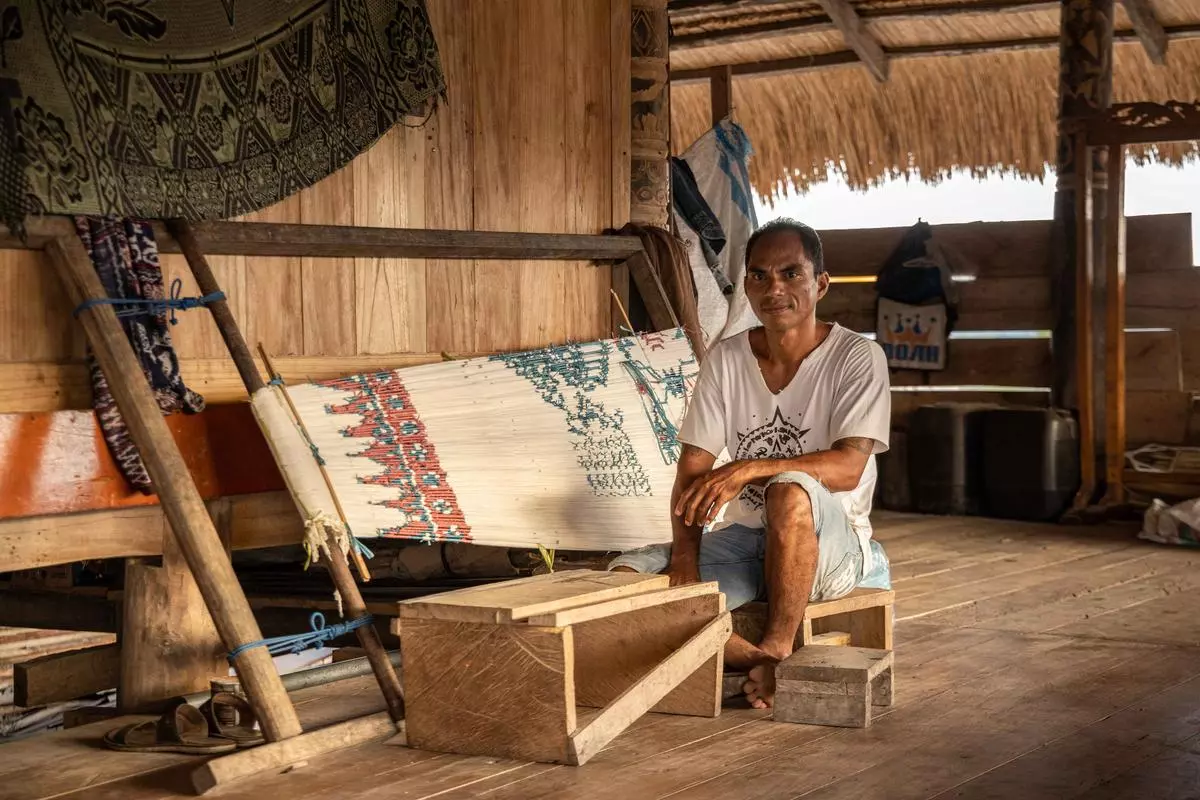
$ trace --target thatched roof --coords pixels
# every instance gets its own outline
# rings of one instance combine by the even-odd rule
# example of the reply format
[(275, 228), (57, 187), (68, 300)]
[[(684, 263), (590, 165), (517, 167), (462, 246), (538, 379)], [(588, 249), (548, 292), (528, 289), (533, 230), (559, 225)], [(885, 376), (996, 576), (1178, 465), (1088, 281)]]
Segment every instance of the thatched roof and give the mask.
[[(827, 166), (842, 174), (852, 187), (865, 188), (889, 177), (907, 175), (935, 183), (956, 167), (981, 172), (997, 169), (1039, 179), (1054, 160), (1060, 12), (1058, 2), (981, 0), (856, 0), (853, 4), (868, 31), (888, 54), (889, 74), (885, 83), (875, 80), (816, 2), (809, 0), (723, 0), (681, 0), (671, 0), (672, 145), (680, 151), (709, 128), (711, 113), (708, 80), (695, 80), (697, 70), (728, 64), (735, 65), (734, 118), (746, 128), (755, 150), (751, 174), (756, 190), (765, 196), (825, 179)], [(1200, 100), (1200, 3), (1195, 0), (1151, 0), (1154, 15), (1170, 37), (1164, 66), (1152, 64), (1121, 3), (1117, 3), (1113, 101)], [(1180, 143), (1146, 156), (1173, 163), (1198, 155), (1194, 145)], [(765, 67), (788, 71), (760, 72)]]

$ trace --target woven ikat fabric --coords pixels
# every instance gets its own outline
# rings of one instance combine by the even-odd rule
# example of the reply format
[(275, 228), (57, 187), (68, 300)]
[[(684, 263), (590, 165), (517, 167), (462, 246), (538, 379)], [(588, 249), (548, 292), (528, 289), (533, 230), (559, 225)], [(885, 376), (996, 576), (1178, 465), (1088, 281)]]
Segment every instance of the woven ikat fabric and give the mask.
[(699, 368), (682, 329), (671, 331), (359, 375), (289, 387), (289, 392), (329, 474), (353, 533), (359, 537), (398, 537), (426, 542), (459, 541), (501, 546), (615, 550), (670, 540), (669, 499), (680, 449), (676, 436)]

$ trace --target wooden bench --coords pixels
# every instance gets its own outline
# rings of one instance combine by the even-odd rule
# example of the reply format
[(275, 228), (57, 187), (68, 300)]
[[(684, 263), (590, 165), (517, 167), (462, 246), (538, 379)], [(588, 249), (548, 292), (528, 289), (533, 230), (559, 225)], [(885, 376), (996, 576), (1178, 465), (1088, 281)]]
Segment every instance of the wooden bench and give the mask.
[[(839, 599), (808, 604), (804, 621), (795, 643), (797, 647), (816, 644), (846, 645), (887, 650), (893, 650), (894, 590), (860, 588)], [(732, 611), (734, 632), (754, 643), (760, 641), (767, 617), (767, 603), (753, 602)]]

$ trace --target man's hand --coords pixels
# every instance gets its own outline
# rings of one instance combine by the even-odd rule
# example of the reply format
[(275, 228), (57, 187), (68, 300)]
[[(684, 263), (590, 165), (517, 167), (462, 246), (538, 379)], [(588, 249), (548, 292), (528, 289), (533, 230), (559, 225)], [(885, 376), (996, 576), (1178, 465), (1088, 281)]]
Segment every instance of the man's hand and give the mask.
[(673, 512), (688, 525), (706, 525), (712, 521), (723, 506), (735, 497), (750, 483), (759, 477), (752, 460), (741, 460), (731, 462), (696, 478), (680, 496)]

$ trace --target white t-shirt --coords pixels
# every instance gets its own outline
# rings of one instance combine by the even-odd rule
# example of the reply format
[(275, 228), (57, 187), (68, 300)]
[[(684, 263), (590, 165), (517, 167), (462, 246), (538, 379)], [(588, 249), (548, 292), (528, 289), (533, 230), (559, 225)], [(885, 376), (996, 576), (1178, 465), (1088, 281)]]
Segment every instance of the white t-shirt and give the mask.
[[(852, 436), (874, 439), (874, 448), (856, 489), (834, 494), (842, 503), (863, 548), (865, 571), (871, 568), (869, 515), (877, 476), (875, 455), (888, 450), (891, 409), (889, 380), (885, 357), (879, 345), (834, 323), (826, 339), (804, 359), (792, 381), (776, 395), (768, 389), (746, 331), (724, 340), (709, 352), (703, 364), (679, 436), (681, 442), (701, 448), (719, 458), (727, 451), (729, 459), (789, 458), (830, 448), (835, 441)], [(764, 488), (750, 485), (724, 508), (723, 521), (755, 528), (763, 527)]]

